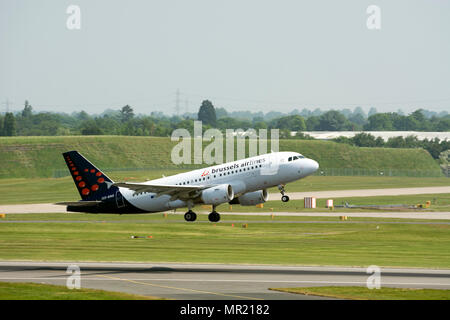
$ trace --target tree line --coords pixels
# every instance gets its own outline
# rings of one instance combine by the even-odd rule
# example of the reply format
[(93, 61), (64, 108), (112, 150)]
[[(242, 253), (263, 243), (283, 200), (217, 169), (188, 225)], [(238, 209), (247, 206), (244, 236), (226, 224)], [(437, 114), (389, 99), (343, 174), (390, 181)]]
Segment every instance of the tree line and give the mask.
[(416, 136), (411, 135), (406, 137), (399, 136), (395, 137), (391, 137), (386, 141), (380, 137), (376, 137), (368, 133), (362, 132), (350, 138), (342, 136), (331, 140), (336, 142), (349, 144), (354, 146), (363, 147), (375, 147), (398, 148), (422, 148), (428, 151), (434, 159), (439, 159), (441, 153), (450, 149), (450, 140), (440, 140), (439, 138), (419, 140)]
[(194, 120), (201, 120), (205, 130), (209, 128), (217, 128), (224, 131), (228, 129), (280, 129), (280, 138), (291, 138), (291, 132), (297, 132), (296, 138), (308, 138), (302, 131), (450, 131), (450, 115), (446, 112), (438, 114), (423, 110), (417, 110), (408, 115), (404, 115), (400, 112), (382, 113), (376, 113), (372, 109), (367, 117), (362, 109), (358, 107), (353, 111), (346, 109), (340, 111), (332, 110), (324, 112), (303, 110), (285, 114), (272, 111), (270, 117), (261, 113), (236, 112), (228, 113), (222, 108), (216, 109), (210, 101), (204, 99), (197, 114), (178, 116), (167, 116), (161, 113), (153, 112), (149, 115), (136, 115), (132, 107), (127, 105), (118, 110), (107, 110), (99, 115), (90, 115), (84, 111), (75, 112), (71, 114), (50, 112), (35, 112), (27, 100), (22, 111), (14, 113), (9, 112), (0, 116), (0, 135), (4, 136), (77, 135), (125, 135), (148, 136), (170, 136), (173, 130), (180, 128), (184, 128), (192, 132)]

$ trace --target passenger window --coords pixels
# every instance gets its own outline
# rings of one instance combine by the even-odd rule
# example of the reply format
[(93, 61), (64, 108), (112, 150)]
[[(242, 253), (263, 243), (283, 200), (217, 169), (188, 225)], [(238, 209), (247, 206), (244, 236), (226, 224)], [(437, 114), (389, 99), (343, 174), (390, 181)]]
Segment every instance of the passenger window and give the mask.
[(288, 160), (289, 162), (292, 161), (292, 157), (289, 157)]

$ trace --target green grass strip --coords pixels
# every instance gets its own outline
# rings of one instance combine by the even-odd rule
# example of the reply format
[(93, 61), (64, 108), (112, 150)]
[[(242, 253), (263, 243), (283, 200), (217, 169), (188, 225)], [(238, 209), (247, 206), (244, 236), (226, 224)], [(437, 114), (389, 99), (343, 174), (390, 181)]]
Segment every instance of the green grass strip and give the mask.
[(347, 286), (328, 286), (326, 287), (284, 288), (269, 288), (272, 290), (290, 293), (319, 296), (342, 299), (363, 300), (450, 300), (450, 290), (430, 289), (389, 288), (369, 289), (365, 287)]
[(31, 283), (18, 283), (0, 282), (0, 300), (149, 300), (162, 299), (155, 297), (136, 295), (124, 293), (82, 288), (78, 289), (69, 289), (65, 286)]

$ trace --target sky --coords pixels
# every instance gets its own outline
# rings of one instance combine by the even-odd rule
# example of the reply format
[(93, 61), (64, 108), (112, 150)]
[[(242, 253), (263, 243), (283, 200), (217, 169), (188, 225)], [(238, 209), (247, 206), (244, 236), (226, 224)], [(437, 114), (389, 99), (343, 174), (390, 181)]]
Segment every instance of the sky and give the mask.
[[(70, 112), (84, 110), (90, 113), (100, 113), (109, 108), (118, 109), (129, 103), (137, 113), (148, 114), (154, 110), (174, 115), (178, 101), (179, 112), (197, 112), (202, 100), (208, 99), (217, 107), (222, 107), (230, 111), (276, 111), (287, 112), (303, 108), (324, 110), (362, 107), (365, 111), (374, 106), (380, 113), (401, 109), (406, 113), (422, 108), (434, 111), (450, 111), (450, 1), (438, 0), (318, 0), (312, 1), (276, 0), (128, 0), (0, 0), (0, 111), (22, 109), (27, 99), (36, 111)], [(80, 9), (80, 29), (69, 29), (66, 22), (73, 22), (74, 15), (66, 11), (72, 4)], [(370, 29), (366, 24), (376, 18), (380, 29)], [(379, 7), (379, 15), (366, 11), (371, 4)]]

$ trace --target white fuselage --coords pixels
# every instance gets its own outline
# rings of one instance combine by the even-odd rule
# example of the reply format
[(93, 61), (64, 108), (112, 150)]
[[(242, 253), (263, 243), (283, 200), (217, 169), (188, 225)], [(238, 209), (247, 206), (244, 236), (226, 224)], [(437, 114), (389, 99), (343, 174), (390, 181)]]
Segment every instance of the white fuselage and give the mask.
[[(143, 184), (150, 184), (194, 186), (196, 185), (201, 186), (228, 184), (232, 186), (235, 198), (249, 192), (265, 189), (284, 184), (303, 178), (314, 173), (318, 168), (318, 163), (311, 159), (305, 158), (298, 153), (292, 152), (276, 152), (257, 156), (232, 162), (226, 163), (158, 179), (145, 182)], [(137, 194), (132, 190), (125, 188), (120, 188), (120, 191), (124, 198), (137, 208), (149, 212), (158, 212), (177, 208), (188, 207), (188, 202), (181, 200), (177, 200), (171, 201), (170, 195), (160, 195), (158, 196), (154, 193), (149, 193)]]

